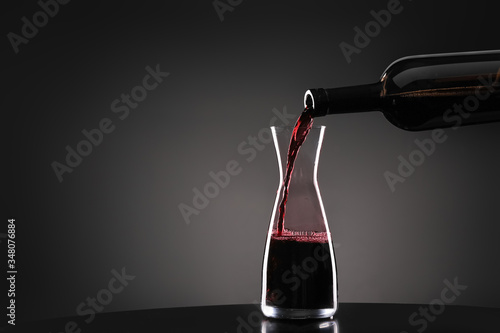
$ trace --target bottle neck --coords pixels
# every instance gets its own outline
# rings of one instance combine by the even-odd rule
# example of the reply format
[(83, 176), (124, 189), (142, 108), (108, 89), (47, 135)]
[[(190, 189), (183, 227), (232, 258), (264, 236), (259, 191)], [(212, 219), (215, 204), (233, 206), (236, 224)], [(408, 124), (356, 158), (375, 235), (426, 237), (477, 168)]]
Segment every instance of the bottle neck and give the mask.
[(338, 88), (322, 89), (324, 88), (315, 89), (311, 89), (306, 92), (304, 99), (305, 106), (312, 109), (313, 117), (322, 116), (329, 114), (333, 114), (371, 111), (380, 109), (380, 101), (382, 86), (382, 82), (377, 83)]

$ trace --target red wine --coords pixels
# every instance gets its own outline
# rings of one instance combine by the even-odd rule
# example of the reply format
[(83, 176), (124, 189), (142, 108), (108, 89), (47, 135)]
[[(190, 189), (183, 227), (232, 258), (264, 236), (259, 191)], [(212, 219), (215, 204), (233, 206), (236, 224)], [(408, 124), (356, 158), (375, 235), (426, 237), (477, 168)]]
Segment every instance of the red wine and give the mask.
[(333, 307), (333, 276), (332, 261), (327, 233), (323, 232), (307, 236), (300, 236), (294, 235), (290, 232), (284, 232), (287, 234), (280, 236), (273, 234), (270, 241), (269, 250), (269, 257), (267, 269), (267, 281), (266, 302), (267, 306), (277, 306), (290, 309), (321, 309)]
[[(307, 106), (298, 119), (289, 139), (290, 131), (273, 129), (273, 136), (278, 156), (279, 167), (283, 167), (280, 187), (272, 216), (263, 260), (261, 308), (265, 316), (272, 318), (290, 319), (323, 318), (332, 316), (337, 311), (337, 283), (335, 262), (332, 243), (317, 183), (317, 165), (325, 127), (312, 129), (312, 110)], [(290, 206), (286, 217), (285, 213), (288, 198)], [(286, 165), (281, 157), (286, 152)], [(290, 185), (292, 193), (289, 197)], [(297, 171), (293, 174), (295, 166)]]
[(294, 167), (294, 163), (300, 148), (305, 140), (313, 124), (313, 119), (310, 113), (310, 109), (306, 107), (298, 119), (293, 130), (287, 156), (287, 163), (286, 174), (283, 183), (283, 196), (279, 208), (279, 217), (277, 229), (278, 229), (278, 237), (282, 234), (284, 227), (284, 220), (290, 182)]

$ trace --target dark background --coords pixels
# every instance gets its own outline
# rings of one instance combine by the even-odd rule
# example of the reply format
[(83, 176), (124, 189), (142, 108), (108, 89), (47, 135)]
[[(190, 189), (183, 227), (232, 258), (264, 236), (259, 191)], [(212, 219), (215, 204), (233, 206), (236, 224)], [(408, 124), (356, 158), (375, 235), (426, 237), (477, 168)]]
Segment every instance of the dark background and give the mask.
[[(243, 1), (220, 19), (211, 1), (73, 1), (60, 6), (58, 14), (15, 54), (6, 36), (10, 31), (20, 35), (23, 15), (30, 19), (41, 7), (34, 1), (4, 2), (1, 17), (2, 92), (1, 107), (5, 137), (3, 219), (15, 218), (17, 227), (17, 312), (19, 320), (76, 315), (76, 306), (109, 285), (112, 269), (125, 270), (136, 277), (103, 311), (218, 304), (249, 303), (259, 300), (261, 263), (267, 229), (279, 179), (274, 149), (270, 143), (249, 163), (236, 147), (269, 126), (273, 108), (299, 116), (304, 92), (310, 88), (343, 86), (375, 82), (390, 63), (404, 55), (498, 49), (498, 1), (401, 1), (403, 9), (348, 65), (338, 45), (342, 42), (353, 43), (355, 25), (363, 28), (372, 18), (369, 11), (386, 9), (388, 1)], [(399, 154), (406, 157), (415, 149), (414, 139), (430, 138), (430, 132), (407, 133), (389, 124), (379, 112), (324, 117), (314, 123), (327, 126), (319, 170), (319, 183), (336, 248), (340, 301), (426, 303), (440, 296), (444, 279), (457, 280), (468, 287), (454, 304), (500, 307), (499, 231), (500, 161), (498, 154), (500, 123), (447, 130), (448, 139), (392, 193), (383, 176), (385, 171), (396, 172)], [(64, 163), (67, 145), (74, 148), (84, 137), (80, 131), (96, 128), (102, 118), (110, 118), (116, 127), (60, 184), (50, 164), (56, 161)], [(223, 170), (230, 159), (238, 161), (243, 170), (187, 225), (178, 208), (181, 202), (192, 206), (193, 188), (202, 189), (211, 179), (208, 172)], [(171, 74), (122, 120), (110, 108), (111, 102), (141, 83), (147, 66), (156, 67)]]

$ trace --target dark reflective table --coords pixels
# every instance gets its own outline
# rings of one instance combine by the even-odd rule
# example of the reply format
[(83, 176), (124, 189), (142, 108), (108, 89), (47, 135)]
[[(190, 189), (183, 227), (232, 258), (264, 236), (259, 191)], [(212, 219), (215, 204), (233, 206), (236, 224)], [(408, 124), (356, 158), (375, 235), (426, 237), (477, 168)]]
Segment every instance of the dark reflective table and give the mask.
[(92, 321), (89, 316), (83, 317), (72, 317), (27, 323), (19, 323), (14, 327), (2, 327), (3, 331), (9, 332), (84, 333), (97, 332), (101, 333), (170, 332), (218, 332), (222, 333), (283, 332), (318, 332), (327, 333), (382, 332), (398, 333), (447, 332), (500, 332), (496, 324), (500, 317), (500, 309), (450, 305), (446, 306), (405, 304), (340, 303), (338, 312), (333, 319), (317, 320), (301, 320), (287, 321), (266, 319), (256, 304), (157, 309), (98, 314)]

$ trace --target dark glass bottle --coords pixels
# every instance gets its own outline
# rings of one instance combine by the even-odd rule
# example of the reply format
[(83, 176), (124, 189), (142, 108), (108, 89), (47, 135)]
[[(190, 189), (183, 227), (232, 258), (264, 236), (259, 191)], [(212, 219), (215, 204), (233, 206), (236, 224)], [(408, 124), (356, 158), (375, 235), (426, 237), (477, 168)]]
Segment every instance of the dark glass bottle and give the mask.
[(381, 111), (392, 124), (404, 130), (417, 131), (429, 129), (500, 121), (500, 50), (490, 51), (413, 56), (398, 59), (387, 68), (377, 83), (348, 87), (325, 89), (312, 89), (307, 91), (304, 98), (304, 104), (312, 109), (313, 117), (331, 114), (372, 111), (376, 110)]

